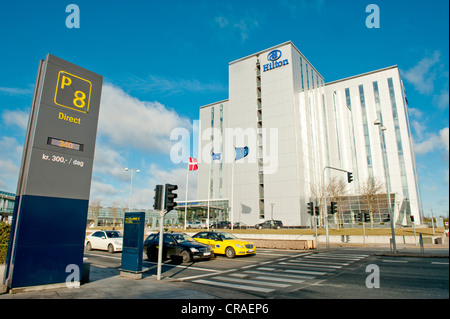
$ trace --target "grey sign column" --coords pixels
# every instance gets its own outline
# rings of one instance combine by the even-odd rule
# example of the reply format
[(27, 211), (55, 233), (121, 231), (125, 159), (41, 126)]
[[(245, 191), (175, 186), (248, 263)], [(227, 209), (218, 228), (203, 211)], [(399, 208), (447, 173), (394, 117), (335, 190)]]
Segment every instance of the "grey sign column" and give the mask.
[(28, 126), (18, 185), (4, 281), (6, 286), (11, 288), (64, 283), (70, 274), (65, 269), (82, 269), (85, 232), (88, 208), (97, 127), (103, 77), (52, 55), (48, 54), (45, 61), (41, 61), (39, 68)]

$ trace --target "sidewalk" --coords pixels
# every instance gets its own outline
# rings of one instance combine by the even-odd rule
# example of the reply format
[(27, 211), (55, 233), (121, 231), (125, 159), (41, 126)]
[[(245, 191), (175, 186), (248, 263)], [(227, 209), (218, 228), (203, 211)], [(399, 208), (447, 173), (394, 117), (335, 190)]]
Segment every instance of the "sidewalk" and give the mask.
[(142, 280), (137, 280), (121, 277), (119, 269), (103, 268), (91, 265), (89, 282), (81, 285), (79, 288), (66, 288), (68, 287), (23, 292), (11, 294), (0, 294), (0, 300), (5, 299), (213, 299), (218, 297), (197, 291), (177, 287), (172, 283), (166, 280), (157, 281), (155, 275), (143, 276)]

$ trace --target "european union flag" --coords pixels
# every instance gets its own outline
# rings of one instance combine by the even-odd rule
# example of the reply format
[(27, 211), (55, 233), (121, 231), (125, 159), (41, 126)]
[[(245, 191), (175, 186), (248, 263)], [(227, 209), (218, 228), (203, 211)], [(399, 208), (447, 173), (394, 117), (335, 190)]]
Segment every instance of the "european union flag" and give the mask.
[(212, 152), (212, 160), (221, 160), (221, 153), (216, 153)]
[(235, 147), (236, 154), (235, 161), (236, 161), (245, 157), (248, 155), (249, 149), (246, 145), (245, 147)]

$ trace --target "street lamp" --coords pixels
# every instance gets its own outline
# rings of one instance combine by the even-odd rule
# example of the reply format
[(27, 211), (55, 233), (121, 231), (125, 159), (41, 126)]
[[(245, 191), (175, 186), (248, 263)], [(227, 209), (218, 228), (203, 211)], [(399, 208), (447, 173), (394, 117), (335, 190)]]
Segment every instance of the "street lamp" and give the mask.
[(138, 169), (130, 168), (126, 167), (125, 170), (126, 171), (132, 170), (131, 171), (131, 175), (130, 186), (130, 190), (129, 205), (128, 210), (131, 211), (132, 201), (132, 188), (133, 176), (133, 172), (139, 173), (141, 171)]
[(384, 142), (385, 141), (384, 136), (384, 131), (386, 131), (386, 127), (384, 127), (380, 119), (376, 119), (373, 124), (379, 127), (380, 142), (382, 145), (382, 149), (383, 155), (382, 153), (383, 166), (385, 173), (385, 181), (387, 194), (388, 204), (388, 212), (390, 219), (391, 224), (392, 244), (393, 253), (396, 254), (396, 244), (395, 235), (394, 220), (394, 216), (392, 212), (391, 211), (391, 207), (390, 192), (387, 173), (386, 164), (386, 146)]

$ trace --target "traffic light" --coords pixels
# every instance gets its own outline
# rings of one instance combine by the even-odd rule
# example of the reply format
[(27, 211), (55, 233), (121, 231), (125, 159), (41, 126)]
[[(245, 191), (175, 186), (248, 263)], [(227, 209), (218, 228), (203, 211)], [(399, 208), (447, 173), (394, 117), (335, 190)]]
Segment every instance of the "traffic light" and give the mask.
[(336, 213), (337, 211), (337, 203), (335, 202), (331, 202), (330, 205), (331, 205), (330, 208), (330, 212), (332, 215)]
[(361, 212), (360, 212), (356, 214), (356, 221), (362, 221), (362, 217)]
[(155, 189), (154, 204), (153, 206), (155, 210), (160, 210), (162, 209), (162, 205), (163, 185), (156, 185)]
[(364, 222), (369, 222), (370, 220), (370, 214), (367, 212), (365, 212), (364, 215)]
[(315, 215), (318, 216), (319, 216), (319, 206), (315, 206)]
[(168, 212), (174, 209), (177, 205), (176, 201), (175, 203), (173, 199), (177, 198), (177, 194), (175, 193), (173, 193), (173, 191), (178, 189), (178, 186), (176, 185), (169, 184), (165, 184), (165, 200), (164, 207), (166, 210)]
[(308, 214), (313, 215), (314, 211), (313, 213), (314, 207), (313, 209), (314, 205), (313, 202), (308, 202), (307, 205), (307, 210)]
[(414, 222), (414, 216), (410, 216), (411, 222)]
[(351, 172), (347, 172), (347, 177), (348, 183), (351, 183), (353, 180), (353, 173)]

